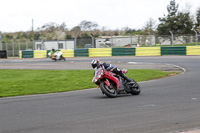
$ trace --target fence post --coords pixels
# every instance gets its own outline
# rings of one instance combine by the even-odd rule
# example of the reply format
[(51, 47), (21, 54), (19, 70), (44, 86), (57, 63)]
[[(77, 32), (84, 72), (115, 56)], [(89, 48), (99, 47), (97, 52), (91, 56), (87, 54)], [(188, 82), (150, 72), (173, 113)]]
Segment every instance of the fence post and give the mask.
[(14, 42), (12, 38), (11, 42), (12, 40), (12, 48), (13, 58), (14, 56)]
[(33, 38), (31, 38), (31, 39), (33, 43), (33, 50), (35, 50), (35, 42)]
[(115, 47), (114, 46), (113, 36), (111, 34), (110, 38), (111, 36), (111, 47)]
[(94, 38), (90, 33), (90, 37), (92, 38), (92, 45), (94, 49)]
[(27, 39), (25, 39), (26, 43), (26, 50), (28, 50), (28, 43)]
[(74, 49), (76, 49), (77, 45), (77, 38), (75, 36), (74, 40), (75, 38), (74, 43), (75, 41), (74, 45)]
[(133, 46), (132, 40), (132, 36), (129, 32), (130, 40), (130, 42), (131, 46), (129, 47), (133, 47), (132, 44)]
[(6, 46), (7, 56), (8, 59), (8, 49), (7, 42), (8, 41), (4, 40), (6, 42)]
[(173, 47), (174, 45), (174, 37), (172, 31), (169, 31), (171, 35), (172, 45)]
[(196, 35), (196, 47), (198, 44), (198, 34), (196, 30), (194, 28), (194, 31)]
[(0, 34), (0, 50), (4, 50), (2, 48), (2, 39), (1, 41), (2, 36)]
[(20, 52), (19, 54), (20, 50), (20, 42), (21, 41), (17, 40), (18, 44), (18, 55), (20, 58)]

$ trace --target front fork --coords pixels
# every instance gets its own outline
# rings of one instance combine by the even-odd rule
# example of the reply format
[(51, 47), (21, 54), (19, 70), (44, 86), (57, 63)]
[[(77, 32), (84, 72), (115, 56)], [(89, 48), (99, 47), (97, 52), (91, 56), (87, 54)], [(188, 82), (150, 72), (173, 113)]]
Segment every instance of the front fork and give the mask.
[(107, 78), (105, 82), (108, 87), (110, 87), (110, 83), (108, 79)]

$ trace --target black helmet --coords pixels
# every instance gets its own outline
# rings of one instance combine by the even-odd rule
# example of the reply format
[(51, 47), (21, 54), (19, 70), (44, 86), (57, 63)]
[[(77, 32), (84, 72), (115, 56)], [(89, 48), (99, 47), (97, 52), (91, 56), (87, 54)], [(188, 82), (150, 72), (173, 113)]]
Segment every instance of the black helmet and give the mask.
[(55, 51), (54, 47), (52, 50), (53, 51)]
[(100, 65), (100, 60), (99, 59), (96, 59), (92, 60), (91, 64), (93, 68), (93, 69), (97, 67), (97, 69)]

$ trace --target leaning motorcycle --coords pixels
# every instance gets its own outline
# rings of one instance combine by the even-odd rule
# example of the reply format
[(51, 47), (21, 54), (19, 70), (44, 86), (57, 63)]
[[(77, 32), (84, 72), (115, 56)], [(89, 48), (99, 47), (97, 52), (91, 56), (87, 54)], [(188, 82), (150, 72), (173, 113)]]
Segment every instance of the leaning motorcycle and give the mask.
[[(126, 94), (139, 95), (141, 91), (140, 87), (138, 83), (132, 79), (132, 82), (128, 82), (124, 79), (117, 75), (111, 71), (107, 71), (101, 68), (99, 68), (95, 70), (95, 75), (92, 81), (94, 83), (99, 86), (100, 90), (101, 88), (102, 93), (109, 97), (113, 98), (120, 94)], [(127, 73), (127, 69), (123, 69), (122, 71), (125, 75)]]
[(60, 60), (66, 61), (67, 60), (63, 57), (63, 53), (61, 51), (57, 51), (53, 54), (55, 55), (53, 57), (49, 51), (48, 55), (51, 59), (55, 61)]

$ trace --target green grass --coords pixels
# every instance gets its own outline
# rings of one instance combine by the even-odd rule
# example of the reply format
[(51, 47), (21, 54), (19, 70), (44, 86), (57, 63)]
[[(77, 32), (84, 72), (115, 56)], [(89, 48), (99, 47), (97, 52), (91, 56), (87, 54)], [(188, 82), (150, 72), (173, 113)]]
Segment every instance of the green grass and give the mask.
[[(0, 97), (18, 96), (22, 95), (41, 94), (47, 93), (64, 92), (68, 91), (79, 90), (96, 87), (96, 85), (91, 82), (94, 75), (94, 70), (0, 70)], [(130, 69), (128, 73), (127, 72), (127, 76), (132, 78), (136, 80), (137, 81), (143, 81), (160, 78), (168, 76), (175, 73), (176, 72), (172, 73), (155, 70), (146, 70)]]

